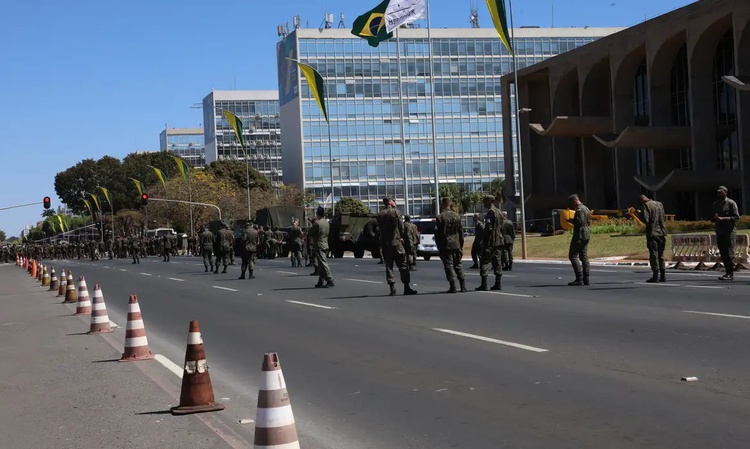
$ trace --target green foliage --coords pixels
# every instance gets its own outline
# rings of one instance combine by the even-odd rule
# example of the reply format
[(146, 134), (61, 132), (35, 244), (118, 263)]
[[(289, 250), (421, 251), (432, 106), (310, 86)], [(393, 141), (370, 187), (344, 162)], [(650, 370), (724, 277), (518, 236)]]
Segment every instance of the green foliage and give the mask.
[(41, 216), (45, 218), (47, 217), (51, 217), (56, 215), (56, 213), (54, 210), (50, 209), (47, 209), (42, 212)]
[(468, 213), (473, 210), (477, 204), (481, 203), (484, 193), (480, 191), (468, 191), (464, 185), (452, 183), (453, 184), (441, 184), (439, 188), (441, 203), (444, 198), (450, 198), (454, 204), (453, 210), (460, 214)]
[(505, 191), (505, 182), (504, 178), (498, 177), (492, 181), (483, 185), (483, 190), (494, 196), (496, 200), (500, 205), (504, 204), (506, 200)]
[[(228, 179), (242, 190), (246, 189), (247, 183), (247, 171), (246, 163), (236, 160), (220, 160), (211, 163), (205, 170), (220, 179)], [(250, 166), (250, 182), (251, 188), (266, 191), (270, 190), (272, 186), (268, 178), (255, 169)]]
[(6, 241), (6, 233), (4, 231), (0, 230), (0, 242), (2, 242)]
[(643, 232), (644, 228), (638, 225), (634, 220), (622, 218), (615, 219), (597, 220), (593, 221), (590, 230), (592, 234), (638, 234)]
[(365, 203), (360, 200), (350, 197), (344, 197), (336, 202), (335, 209), (337, 213), (362, 214), (366, 214), (370, 213), (370, 210)]

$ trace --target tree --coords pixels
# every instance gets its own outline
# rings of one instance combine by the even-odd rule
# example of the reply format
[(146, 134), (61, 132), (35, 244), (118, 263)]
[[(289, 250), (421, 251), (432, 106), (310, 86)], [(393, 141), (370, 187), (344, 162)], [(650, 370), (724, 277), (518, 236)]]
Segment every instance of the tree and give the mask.
[(96, 176), (97, 168), (96, 161), (92, 159), (86, 159), (56, 175), (54, 184), (56, 193), (62, 201), (75, 211), (80, 213), (85, 210), (85, 206), (81, 200), (81, 191), (85, 190), (92, 193), (96, 191)]
[(0, 242), (4, 242), (6, 239), (6, 233), (4, 231), (0, 230)]
[[(242, 190), (246, 189), (247, 183), (247, 168), (245, 163), (237, 160), (231, 160), (226, 159), (213, 162), (205, 169), (218, 179), (229, 180)], [(252, 167), (250, 167), (250, 187), (266, 191), (271, 190), (271, 184), (268, 178)]]
[(56, 213), (54, 210), (50, 209), (47, 209), (42, 212), (41, 216), (45, 218), (48, 217), (50, 217), (56, 215)]
[(506, 199), (505, 192), (505, 179), (499, 177), (484, 185), (484, 190), (489, 192), (489, 194), (494, 196), (497, 203), (501, 206), (505, 203)]
[(363, 201), (350, 197), (344, 197), (336, 202), (335, 209), (337, 213), (362, 214), (366, 214), (370, 213), (370, 209)]
[[(133, 178), (143, 182), (147, 187), (161, 183), (156, 176), (154, 170), (150, 167), (155, 167), (163, 171), (168, 179), (179, 175), (175, 160), (169, 152), (156, 152), (154, 153), (131, 153), (124, 158), (122, 164), (126, 177)], [(132, 181), (128, 180), (129, 186), (131, 193), (137, 197), (137, 190)]]
[(115, 226), (117, 230), (125, 235), (130, 235), (141, 230), (145, 224), (145, 216), (141, 212), (133, 210), (120, 210), (115, 216)]
[(298, 188), (294, 185), (285, 185), (282, 183), (279, 184), (279, 193), (276, 200), (276, 205), (283, 206), (298, 206), (309, 207), (314, 200), (314, 196), (310, 192), (306, 192)]

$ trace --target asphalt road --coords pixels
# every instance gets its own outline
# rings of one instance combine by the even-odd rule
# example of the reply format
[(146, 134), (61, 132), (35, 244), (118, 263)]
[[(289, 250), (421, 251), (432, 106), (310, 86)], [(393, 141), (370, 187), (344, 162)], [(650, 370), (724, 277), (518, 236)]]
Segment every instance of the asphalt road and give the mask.
[[(573, 272), (567, 265), (518, 263), (504, 279), (502, 292), (447, 295), (447, 284), (439, 261), (421, 262), (412, 279), (420, 295), (388, 297), (383, 267), (370, 258), (332, 260), (336, 288), (315, 290), (310, 268), (293, 269), (287, 260), (259, 261), (255, 280), (238, 280), (239, 266), (233, 266), (227, 275), (204, 273), (199, 258), (174, 258), (170, 264), (152, 257), (135, 266), (126, 260), (52, 262), (85, 277), (90, 287), (100, 282), (112, 320), (124, 326), (128, 294), (138, 294), (152, 350), (181, 365), (189, 319), (200, 321), (217, 398), (227, 398), (226, 423), (253, 417), (262, 353), (279, 352), (304, 448), (696, 448), (750, 448), (750, 360), (745, 356), (750, 339), (750, 276), (739, 275), (731, 285), (718, 282), (716, 273), (669, 272), (667, 284), (647, 285), (648, 268), (593, 268), (591, 287), (567, 287)], [(478, 271), (467, 270), (470, 290), (479, 283)], [(251, 440), (251, 429), (238, 429)], [(698, 377), (696, 382), (681, 381), (682, 377)]]

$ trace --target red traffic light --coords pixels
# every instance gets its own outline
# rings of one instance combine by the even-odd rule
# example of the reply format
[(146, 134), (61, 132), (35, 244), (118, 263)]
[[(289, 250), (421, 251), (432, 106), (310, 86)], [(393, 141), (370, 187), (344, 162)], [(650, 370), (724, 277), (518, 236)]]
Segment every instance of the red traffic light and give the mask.
[(144, 206), (148, 204), (148, 201), (149, 197), (147, 193), (143, 193), (141, 196), (142, 205)]
[(51, 201), (50, 197), (44, 197), (43, 200), (43, 204), (45, 209), (49, 209), (51, 206)]

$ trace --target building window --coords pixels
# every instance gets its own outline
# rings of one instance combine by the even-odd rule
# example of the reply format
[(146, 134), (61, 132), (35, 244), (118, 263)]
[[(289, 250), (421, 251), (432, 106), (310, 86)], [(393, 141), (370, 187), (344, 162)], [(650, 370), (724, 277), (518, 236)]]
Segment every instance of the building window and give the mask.
[[(636, 125), (643, 126), (650, 124), (649, 113), (650, 115), (648, 77), (646, 61), (644, 59), (638, 69), (634, 78), (633, 85), (633, 108)], [(637, 174), (640, 176), (652, 176), (655, 174), (653, 149), (641, 148), (637, 150)]]
[[(689, 77), (687, 51), (687, 46), (683, 45), (676, 55), (671, 72), (671, 82), (670, 86), (672, 117), (672, 125), (687, 127), (691, 126), (691, 122), (689, 96)], [(679, 164), (677, 168), (684, 170), (693, 170), (693, 165), (692, 148), (683, 148), (679, 150)]]
[(717, 134), (717, 169), (722, 170), (736, 170), (740, 168), (737, 123), (736, 115), (737, 110), (735, 90), (722, 81), (722, 76), (735, 75), (734, 52), (734, 42), (731, 28), (725, 33), (717, 47), (714, 59), (714, 103), (716, 116)]

